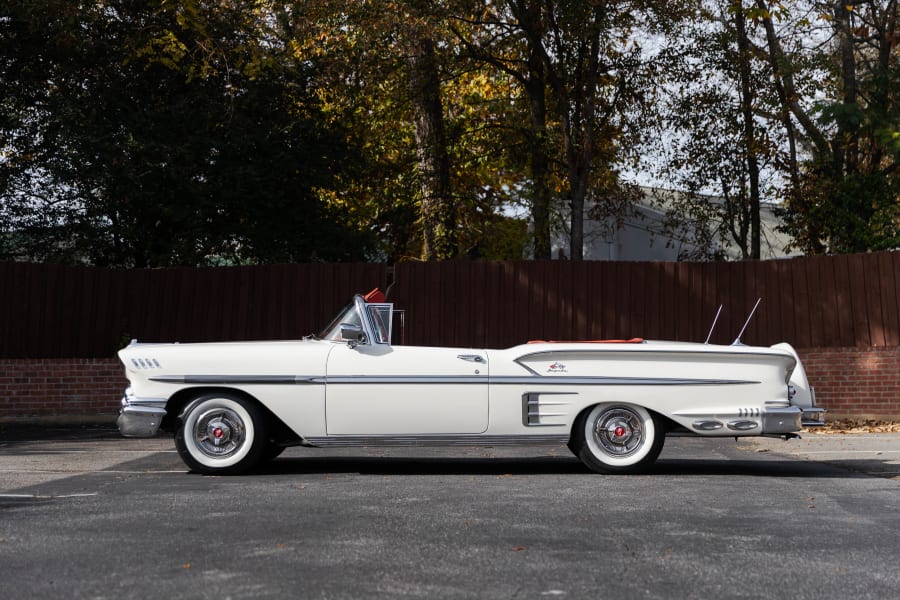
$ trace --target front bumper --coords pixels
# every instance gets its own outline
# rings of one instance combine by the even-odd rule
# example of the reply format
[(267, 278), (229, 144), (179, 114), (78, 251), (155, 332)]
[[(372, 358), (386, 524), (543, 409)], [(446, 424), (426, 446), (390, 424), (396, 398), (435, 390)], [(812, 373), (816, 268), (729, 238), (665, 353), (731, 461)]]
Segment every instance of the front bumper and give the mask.
[(126, 437), (152, 437), (156, 435), (166, 413), (165, 406), (168, 400), (157, 398), (141, 398), (133, 396), (129, 387), (122, 399), (120, 414), (117, 420), (117, 425), (121, 434)]

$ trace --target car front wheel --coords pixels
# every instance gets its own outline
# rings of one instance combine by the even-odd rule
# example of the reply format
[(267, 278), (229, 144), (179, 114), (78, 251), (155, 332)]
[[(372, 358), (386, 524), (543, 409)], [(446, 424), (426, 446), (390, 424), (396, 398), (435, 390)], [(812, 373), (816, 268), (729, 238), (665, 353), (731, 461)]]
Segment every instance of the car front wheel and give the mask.
[(572, 434), (570, 448), (589, 468), (597, 472), (610, 474), (643, 472), (654, 463), (661, 451), (664, 441), (664, 432), (657, 419), (648, 411), (642, 407), (624, 404), (600, 404), (586, 411), (577, 419)]
[(265, 422), (259, 409), (251, 402), (236, 395), (225, 393), (212, 393), (199, 396), (184, 409), (175, 436), (176, 447), (182, 459), (194, 471), (206, 474), (230, 475), (243, 473), (254, 467), (261, 459), (266, 448)]

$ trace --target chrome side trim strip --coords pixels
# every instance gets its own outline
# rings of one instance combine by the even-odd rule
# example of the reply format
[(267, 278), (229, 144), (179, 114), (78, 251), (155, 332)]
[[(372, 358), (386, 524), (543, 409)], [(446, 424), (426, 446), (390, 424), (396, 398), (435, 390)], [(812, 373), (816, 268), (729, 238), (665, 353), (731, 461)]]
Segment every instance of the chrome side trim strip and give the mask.
[(325, 378), (314, 376), (282, 375), (179, 375), (177, 376), (167, 376), (149, 377), (151, 381), (163, 383), (196, 384), (203, 384), (276, 385), (317, 384), (325, 384)]
[(323, 379), (329, 385), (337, 384), (346, 385), (391, 384), (395, 385), (420, 384), (485, 384), (492, 383), (492, 379), (486, 375), (480, 376), (463, 375), (459, 376), (391, 376), (353, 375), (351, 376), (329, 376)]
[(648, 377), (618, 377), (596, 376), (527, 376), (523, 377), (490, 377), (490, 384), (517, 385), (532, 385), (536, 384), (541, 386), (552, 385), (630, 385), (674, 386), (695, 385), (739, 385), (758, 384), (760, 381), (742, 380), (709, 379), (654, 378)]
[(320, 447), (346, 447), (379, 446), (407, 447), (416, 446), (483, 446), (526, 445), (559, 445), (567, 443), (569, 439), (568, 434), (564, 435), (468, 435), (423, 435), (371, 436), (339, 435), (303, 438), (310, 445)]
[(339, 376), (271, 375), (179, 375), (150, 377), (151, 381), (165, 383), (192, 384), (281, 385), (327, 384), (332, 385), (369, 385), (376, 384), (405, 385), (438, 384), (466, 385), (473, 384), (561, 386), (566, 385), (592, 385), (613, 386), (617, 385), (640, 386), (676, 386), (699, 385), (704, 386), (727, 385), (748, 385), (761, 383), (753, 380), (697, 379), (635, 377), (579, 376), (473, 376), (469, 375), (453, 376), (409, 376), (395, 375), (379, 376), (361, 375)]

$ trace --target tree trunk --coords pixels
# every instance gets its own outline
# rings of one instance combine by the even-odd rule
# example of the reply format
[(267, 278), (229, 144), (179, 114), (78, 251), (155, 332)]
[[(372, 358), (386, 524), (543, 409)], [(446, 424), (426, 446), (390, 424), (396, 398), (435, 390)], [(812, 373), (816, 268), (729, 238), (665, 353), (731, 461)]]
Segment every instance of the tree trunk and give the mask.
[(414, 118), (418, 171), (421, 194), (421, 209), (423, 233), (422, 259), (427, 261), (454, 258), (457, 254), (455, 207), (451, 195), (449, 158), (446, 147), (440, 87), (434, 42), (414, 25), (410, 27), (408, 67), (409, 71), (409, 89)]
[(766, 0), (756, 0), (756, 4), (763, 14), (762, 20), (765, 31), (769, 53), (769, 60), (773, 67), (775, 77), (783, 88), (784, 94), (781, 100), (786, 103), (786, 109), (793, 114), (813, 143), (820, 156), (827, 156), (830, 151), (830, 145), (821, 129), (816, 125), (811, 116), (802, 109), (799, 102), (800, 95), (797, 90), (788, 64), (775, 29)]
[(748, 210), (750, 219), (750, 246), (749, 258), (758, 261), (761, 257), (759, 167), (758, 163), (753, 114), (753, 93), (750, 68), (750, 44), (746, 31), (745, 17), (741, 0), (736, 0), (734, 4), (736, 24), (737, 42), (739, 53), (739, 71), (741, 95), (741, 109), (743, 121), (744, 143), (749, 182)]
[[(550, 210), (551, 197), (548, 183), (549, 161), (547, 153), (546, 102), (546, 80), (543, 59), (539, 50), (531, 46), (529, 50), (528, 65), (528, 77), (525, 84), (528, 97), (531, 122), (529, 158), (530, 172), (532, 183), (532, 215), (534, 230), (534, 259), (551, 259)], [(535, 2), (531, 7), (537, 7), (538, 19), (540, 7)]]

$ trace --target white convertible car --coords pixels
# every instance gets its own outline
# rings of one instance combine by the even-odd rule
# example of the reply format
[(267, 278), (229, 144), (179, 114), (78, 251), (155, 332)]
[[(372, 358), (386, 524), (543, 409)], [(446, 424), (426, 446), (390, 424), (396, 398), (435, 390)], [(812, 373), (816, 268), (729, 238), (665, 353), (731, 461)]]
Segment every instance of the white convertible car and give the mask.
[(376, 290), (365, 296), (357, 295), (320, 336), (296, 341), (186, 344), (132, 344), (118, 352), (129, 380), (117, 426), (124, 436), (151, 437), (161, 429), (174, 430), (177, 450), (191, 470), (208, 474), (240, 474), (277, 455), (287, 446), (368, 446), (566, 444), (590, 469), (603, 473), (627, 473), (643, 471), (655, 461), (667, 435), (791, 437), (804, 426), (823, 425), (823, 409), (815, 408), (814, 395), (795, 351), (787, 344), (766, 347), (649, 341), (534, 342), (502, 350), (398, 346), (390, 344), (394, 307)]

